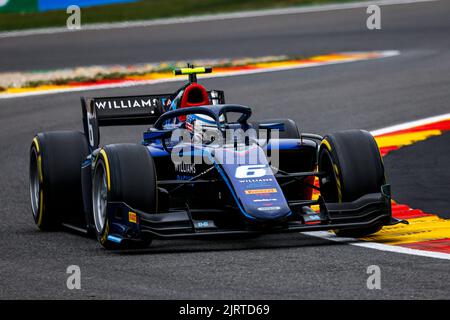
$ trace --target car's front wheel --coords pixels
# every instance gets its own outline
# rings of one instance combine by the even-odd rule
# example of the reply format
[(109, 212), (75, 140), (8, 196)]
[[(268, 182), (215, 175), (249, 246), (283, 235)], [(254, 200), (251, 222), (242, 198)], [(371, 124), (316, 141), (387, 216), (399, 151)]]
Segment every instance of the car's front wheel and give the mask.
[(157, 199), (156, 176), (155, 168), (153, 160), (146, 147), (135, 144), (116, 144), (112, 145), (108, 145), (101, 149), (96, 159), (93, 175), (92, 192), (93, 218), (97, 237), (102, 246), (108, 249), (126, 249), (130, 248), (143, 247), (150, 245), (151, 239), (147, 237), (141, 237), (138, 239), (129, 239), (133, 241), (118, 241), (112, 232), (107, 208), (108, 202), (123, 202), (132, 208), (138, 210), (148, 213), (155, 213), (157, 210)]
[[(385, 184), (385, 178), (384, 167), (376, 141), (369, 132), (361, 130), (350, 130), (339, 132), (325, 136), (320, 146), (319, 152), (318, 165), (319, 171), (327, 173), (327, 175), (319, 179), (320, 185), (321, 195), (326, 202), (351, 202), (369, 193), (379, 193), (383, 184)], [(382, 227), (381, 223), (365, 228), (335, 230), (336, 235), (344, 237), (361, 237), (378, 232)]]

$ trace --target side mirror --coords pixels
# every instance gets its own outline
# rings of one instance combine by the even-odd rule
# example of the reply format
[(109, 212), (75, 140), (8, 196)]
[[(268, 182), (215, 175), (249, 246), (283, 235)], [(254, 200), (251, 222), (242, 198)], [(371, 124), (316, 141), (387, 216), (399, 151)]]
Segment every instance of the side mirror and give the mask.
[(259, 125), (259, 129), (272, 130), (286, 131), (285, 130), (285, 128), (284, 123), (264, 123)]

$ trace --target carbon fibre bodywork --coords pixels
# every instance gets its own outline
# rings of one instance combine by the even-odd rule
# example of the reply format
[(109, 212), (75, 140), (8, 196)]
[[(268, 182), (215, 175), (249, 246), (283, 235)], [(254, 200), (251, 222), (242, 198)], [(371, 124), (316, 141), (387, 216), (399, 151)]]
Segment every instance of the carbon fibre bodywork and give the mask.
[[(212, 146), (200, 144), (175, 145), (185, 151), (184, 156), (191, 160), (189, 163), (176, 163), (172, 157), (173, 147), (166, 146), (162, 141), (169, 137), (173, 130), (157, 125), (144, 133), (142, 142), (147, 148), (148, 152), (154, 160), (157, 175), (158, 213), (143, 212), (123, 202), (108, 202), (107, 209), (109, 224), (109, 240), (118, 243), (156, 237), (163, 238), (198, 237), (231, 234), (255, 234), (340, 229), (348, 229), (393, 224), (402, 222), (391, 217), (390, 185), (384, 185), (378, 193), (368, 194), (352, 202), (340, 203), (326, 203), (320, 195), (313, 198), (313, 190), (321, 191), (314, 183), (314, 179), (322, 177), (325, 173), (316, 171), (320, 136), (308, 134), (301, 135), (299, 139), (287, 139), (267, 140), (262, 149), (257, 143), (240, 145), (224, 145)], [(174, 117), (182, 113), (196, 112), (215, 113), (217, 119), (222, 110), (245, 107), (239, 106), (219, 105), (194, 108), (188, 111), (181, 110), (168, 112), (166, 117)], [(85, 175), (84, 183), (89, 184), (98, 149), (84, 165)], [(83, 189), (89, 191), (84, 194), (87, 216), (93, 226), (89, 213), (91, 200), (89, 196), (91, 185), (85, 185)], [(249, 164), (241, 157), (256, 149), (257, 162)], [(267, 154), (272, 154), (276, 151), (278, 155), (278, 162), (276, 168), (268, 159)], [(229, 153), (233, 161), (227, 163), (224, 159)]]

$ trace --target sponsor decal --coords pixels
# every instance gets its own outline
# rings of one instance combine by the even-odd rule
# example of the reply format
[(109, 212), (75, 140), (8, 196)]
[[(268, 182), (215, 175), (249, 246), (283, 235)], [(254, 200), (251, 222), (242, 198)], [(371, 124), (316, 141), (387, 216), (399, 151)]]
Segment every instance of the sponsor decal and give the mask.
[[(149, 108), (157, 106), (158, 99), (126, 99), (124, 100), (113, 100), (95, 101), (95, 105), (98, 110), (113, 109), (118, 109), (145, 108)], [(154, 110), (151, 110), (151, 113), (154, 113)]]
[(274, 202), (278, 200), (279, 199), (273, 198), (263, 198), (261, 199), (254, 199), (253, 202)]
[(262, 177), (268, 174), (269, 169), (268, 165), (263, 164), (261, 165), (247, 165), (236, 167), (235, 178), (241, 179), (252, 178), (257, 178)]
[(270, 207), (263, 207), (257, 208), (257, 210), (262, 211), (270, 211), (279, 210), (282, 208), (278, 206), (272, 206)]
[(137, 223), (137, 214), (133, 212), (130, 211), (128, 214), (128, 218), (129, 222), (133, 223)]
[(266, 194), (272, 193), (276, 193), (278, 192), (277, 189), (273, 188), (269, 188), (267, 189), (255, 189), (245, 190), (245, 194), (249, 195)]
[(180, 173), (195, 174), (196, 172), (195, 164), (179, 163), (180, 164), (175, 164), (175, 171)]
[(208, 228), (210, 226), (209, 221), (205, 221), (207, 220), (203, 221), (200, 221), (196, 222), (196, 227), (199, 228)]
[(271, 178), (261, 178), (259, 179), (247, 179), (239, 180), (240, 183), (258, 183), (267, 182), (271, 182), (274, 180)]

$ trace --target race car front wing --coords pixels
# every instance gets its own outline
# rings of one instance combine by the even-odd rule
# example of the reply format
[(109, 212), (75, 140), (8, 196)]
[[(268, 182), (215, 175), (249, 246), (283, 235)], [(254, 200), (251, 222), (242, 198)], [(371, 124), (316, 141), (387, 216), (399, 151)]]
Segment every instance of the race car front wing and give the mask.
[[(175, 210), (163, 213), (150, 214), (135, 209), (122, 202), (108, 202), (108, 212), (114, 213), (109, 217), (113, 217), (110, 228), (112, 237), (116, 240), (132, 240), (142, 236), (168, 239), (175, 238), (193, 238), (229, 235), (260, 234), (330, 230), (337, 229), (356, 229), (365, 228), (377, 225), (391, 225), (408, 222), (393, 218), (391, 212), (391, 206), (390, 185), (384, 185), (379, 193), (368, 194), (352, 202), (340, 203), (326, 203), (320, 196), (318, 200), (295, 201), (288, 202), (294, 212), (297, 212), (293, 218), (286, 221), (273, 224), (249, 224), (245, 227), (227, 228), (221, 228), (216, 225), (213, 218), (209, 219), (194, 219), (193, 217), (200, 213), (203, 217), (209, 215), (213, 216), (230, 214), (226, 210), (210, 209), (197, 209)], [(311, 209), (311, 205), (318, 205), (321, 211), (315, 211)]]

